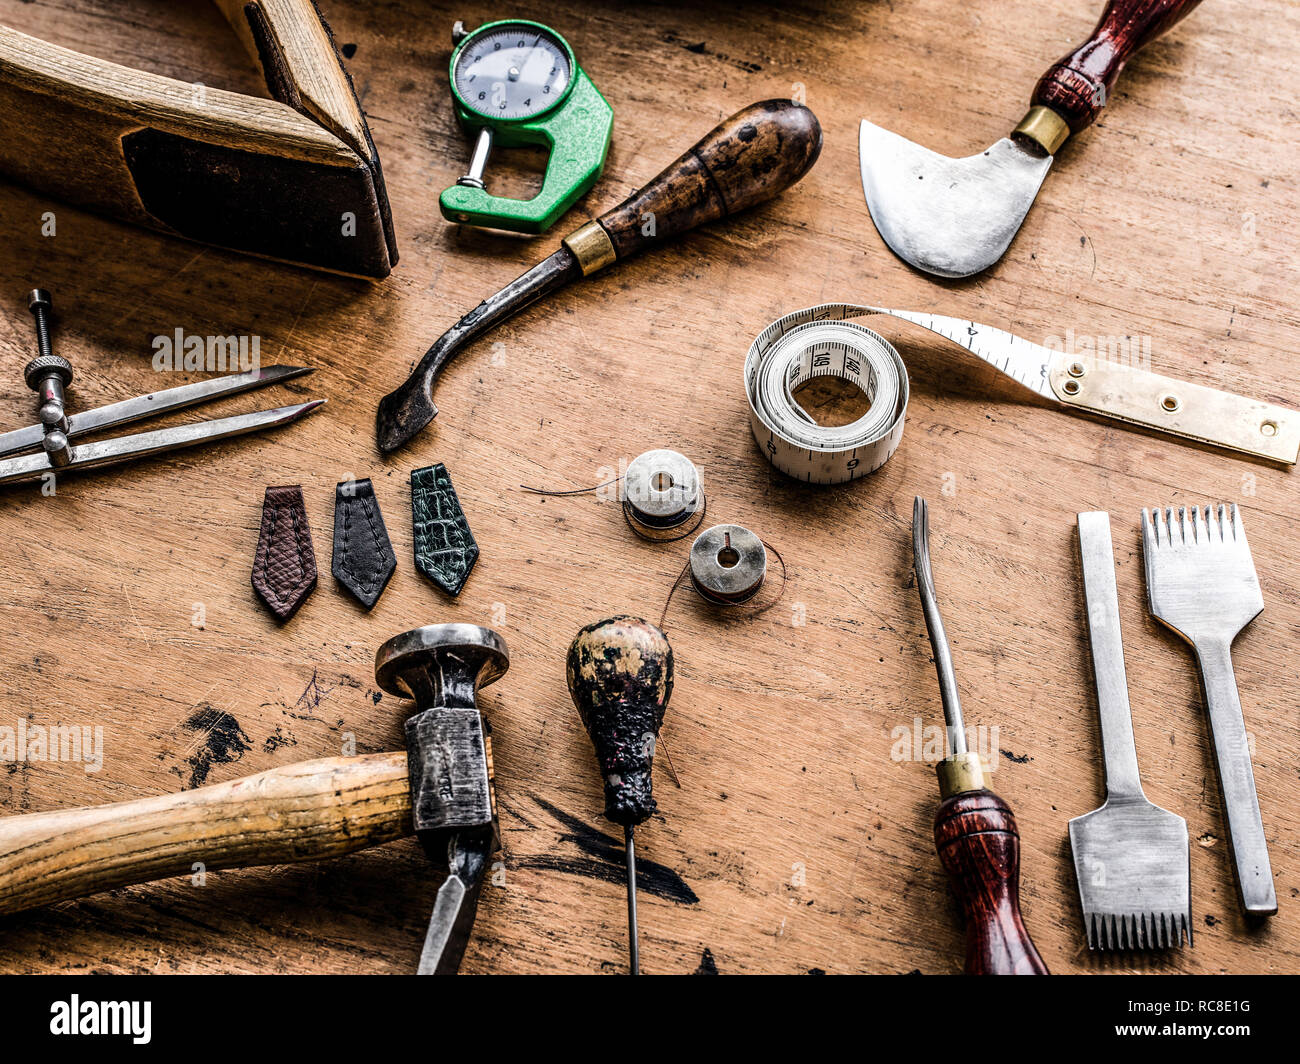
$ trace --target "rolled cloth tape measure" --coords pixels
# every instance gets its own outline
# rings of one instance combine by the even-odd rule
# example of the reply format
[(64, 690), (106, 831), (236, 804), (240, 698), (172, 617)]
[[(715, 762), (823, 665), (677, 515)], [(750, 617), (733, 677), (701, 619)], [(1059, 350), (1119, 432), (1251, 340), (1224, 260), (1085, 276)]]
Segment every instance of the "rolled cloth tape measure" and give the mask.
[[(825, 304), (793, 312), (772, 323), (753, 341), (745, 361), (746, 390), (751, 410), (751, 427), (759, 447), (777, 469), (797, 479), (820, 484), (844, 483), (878, 470), (894, 454), (902, 438), (910, 387), (906, 368), (895, 347), (872, 330), (845, 319), (879, 313), (876, 308), (844, 304)], [(793, 394), (806, 380), (832, 375), (858, 385), (872, 405), (860, 419), (843, 426), (819, 426), (799, 404)]]

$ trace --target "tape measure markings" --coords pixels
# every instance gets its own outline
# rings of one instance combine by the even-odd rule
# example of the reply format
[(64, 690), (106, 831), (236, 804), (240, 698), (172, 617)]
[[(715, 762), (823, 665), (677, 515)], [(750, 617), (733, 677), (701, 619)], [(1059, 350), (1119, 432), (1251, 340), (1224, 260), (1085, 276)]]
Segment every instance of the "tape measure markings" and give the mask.
[[(789, 314), (768, 326), (752, 344), (746, 359), (745, 377), (754, 436), (778, 470), (814, 483), (842, 483), (867, 474), (887, 462), (900, 440), (907, 401), (907, 371), (893, 346), (872, 331), (844, 319), (882, 314), (915, 324), (963, 348), (1030, 391), (1066, 409), (1100, 415), (1162, 433), (1290, 465), (1300, 459), (1300, 411), (1164, 376), (1095, 354), (1054, 349), (970, 320), (875, 306), (826, 303)], [(871, 396), (873, 387), (891, 383), (896, 370), (900, 401), (897, 411), (873, 409), (852, 425), (821, 429), (815, 438), (802, 433), (810, 417), (793, 398), (790, 379), (777, 388), (768, 379), (767, 360), (800, 361), (793, 378), (797, 385), (814, 376), (813, 368), (851, 380)], [(810, 342), (862, 345), (877, 357), (867, 382), (847, 371), (810, 365)], [(889, 431), (876, 421), (877, 436), (863, 439), (853, 433), (870, 426), (873, 416), (897, 415)], [(832, 337), (811, 335), (814, 328), (832, 331)]]
[[(751, 410), (751, 426), (757, 442), (773, 465), (786, 474), (811, 483), (844, 483), (871, 473), (891, 458), (901, 439), (909, 390), (906, 368), (893, 345), (868, 328), (845, 320), (874, 312), (869, 308), (843, 304), (824, 304), (788, 314), (765, 328), (750, 346), (745, 365), (746, 388)], [(798, 404), (793, 391), (808, 381), (825, 375), (847, 380), (862, 390), (871, 404), (866, 414), (846, 426), (821, 426)]]

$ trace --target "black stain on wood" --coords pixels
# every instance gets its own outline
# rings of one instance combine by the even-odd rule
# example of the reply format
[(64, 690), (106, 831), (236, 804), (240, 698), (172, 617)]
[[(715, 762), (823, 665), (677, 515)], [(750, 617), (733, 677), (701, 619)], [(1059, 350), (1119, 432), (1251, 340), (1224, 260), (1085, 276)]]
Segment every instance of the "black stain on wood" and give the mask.
[(231, 714), (206, 704), (201, 706), (183, 722), (183, 727), (201, 735), (198, 746), (190, 751), (186, 761), (190, 768), (189, 788), (204, 785), (212, 765), (232, 763), (241, 759), (244, 753), (251, 748), (251, 743), (237, 720)]
[(738, 58), (710, 49), (706, 41), (692, 41), (669, 31), (663, 38), (666, 43), (676, 45), (693, 54), (705, 56), (731, 65), (743, 71), (750, 73), (760, 72), (763, 68), (761, 64)]
[(707, 947), (703, 949), (702, 957), (699, 965), (693, 974), (698, 975), (718, 975), (719, 973), (714, 957), (710, 949)]
[(1002, 756), (1013, 763), (1024, 764), (1032, 760), (1031, 756), (1027, 754), (1023, 755), (1017, 755), (1005, 750), (1000, 750)]
[(297, 745), (297, 740), (291, 733), (286, 734), (280, 726), (277, 726), (274, 733), (268, 736), (264, 741), (263, 748), (265, 752), (271, 753), (285, 746), (293, 745)]
[[(558, 835), (558, 843), (574, 843), (588, 857), (569, 857), (557, 854), (544, 854), (520, 859), (519, 867), (539, 869), (577, 875), (612, 883), (623, 884), (625, 880), (625, 860), (622, 840), (613, 838), (536, 796), (529, 796), (569, 830)], [(637, 889), (680, 904), (694, 905), (699, 903), (699, 897), (675, 871), (661, 864), (637, 857)]]

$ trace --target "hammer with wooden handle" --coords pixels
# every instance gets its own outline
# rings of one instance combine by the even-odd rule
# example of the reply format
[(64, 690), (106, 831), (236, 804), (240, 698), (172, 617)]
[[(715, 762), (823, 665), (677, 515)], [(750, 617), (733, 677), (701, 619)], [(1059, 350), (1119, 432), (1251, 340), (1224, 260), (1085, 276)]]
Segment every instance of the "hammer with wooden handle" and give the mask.
[(415, 833), (434, 862), (447, 864), (448, 875), (438, 893), (420, 964), (420, 974), (452, 974), (458, 970), (476, 911), (479, 888), (497, 837), (488, 728), (476, 705), (477, 690), (501, 677), (508, 666), (508, 649), (497, 633), (470, 624), (442, 624), (413, 629), (385, 642), (376, 655), (376, 681), (387, 693), (415, 700), (417, 710), (406, 723), (407, 751), (311, 761), (185, 792), (94, 807), (30, 814), (0, 820), (0, 913), (13, 912), (192, 871), (198, 861), (209, 871), (332, 858)]

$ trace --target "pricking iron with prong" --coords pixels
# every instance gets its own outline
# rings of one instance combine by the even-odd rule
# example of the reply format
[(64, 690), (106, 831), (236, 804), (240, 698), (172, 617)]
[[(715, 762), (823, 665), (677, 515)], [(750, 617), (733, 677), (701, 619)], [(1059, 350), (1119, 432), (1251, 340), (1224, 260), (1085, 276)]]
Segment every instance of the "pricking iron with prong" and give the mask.
[(1262, 592), (1237, 505), (1220, 504), (1216, 506), (1142, 511), (1145, 571), (1151, 614), (1193, 646), (1201, 677), (1242, 910), (1250, 917), (1272, 916), (1277, 912), (1277, 898), (1252, 765), (1252, 744), (1243, 713), (1231, 657), (1232, 643), (1264, 608)]
[(1100, 808), (1069, 821), (1069, 834), (1088, 945), (1092, 949), (1111, 950), (1166, 949), (1192, 943), (1188, 828), (1183, 818), (1148, 801), (1140, 782), (1124, 662), (1109, 516), (1104, 511), (1078, 514), (1079, 543), (1104, 757), (1106, 800)]
[(70, 442), (72, 438), (277, 383), (312, 372), (311, 368), (280, 365), (219, 377), (139, 396), (71, 415), (64, 410), (65, 390), (73, 378), (72, 364), (51, 352), (49, 329), (50, 295), (41, 289), (30, 294), (29, 304), (36, 321), (39, 354), (24, 369), (24, 381), (39, 395), (39, 423), (0, 434), (0, 484), (39, 479), (46, 475), (102, 466), (163, 453), (288, 424), (321, 407), (325, 399), (75, 445)]

